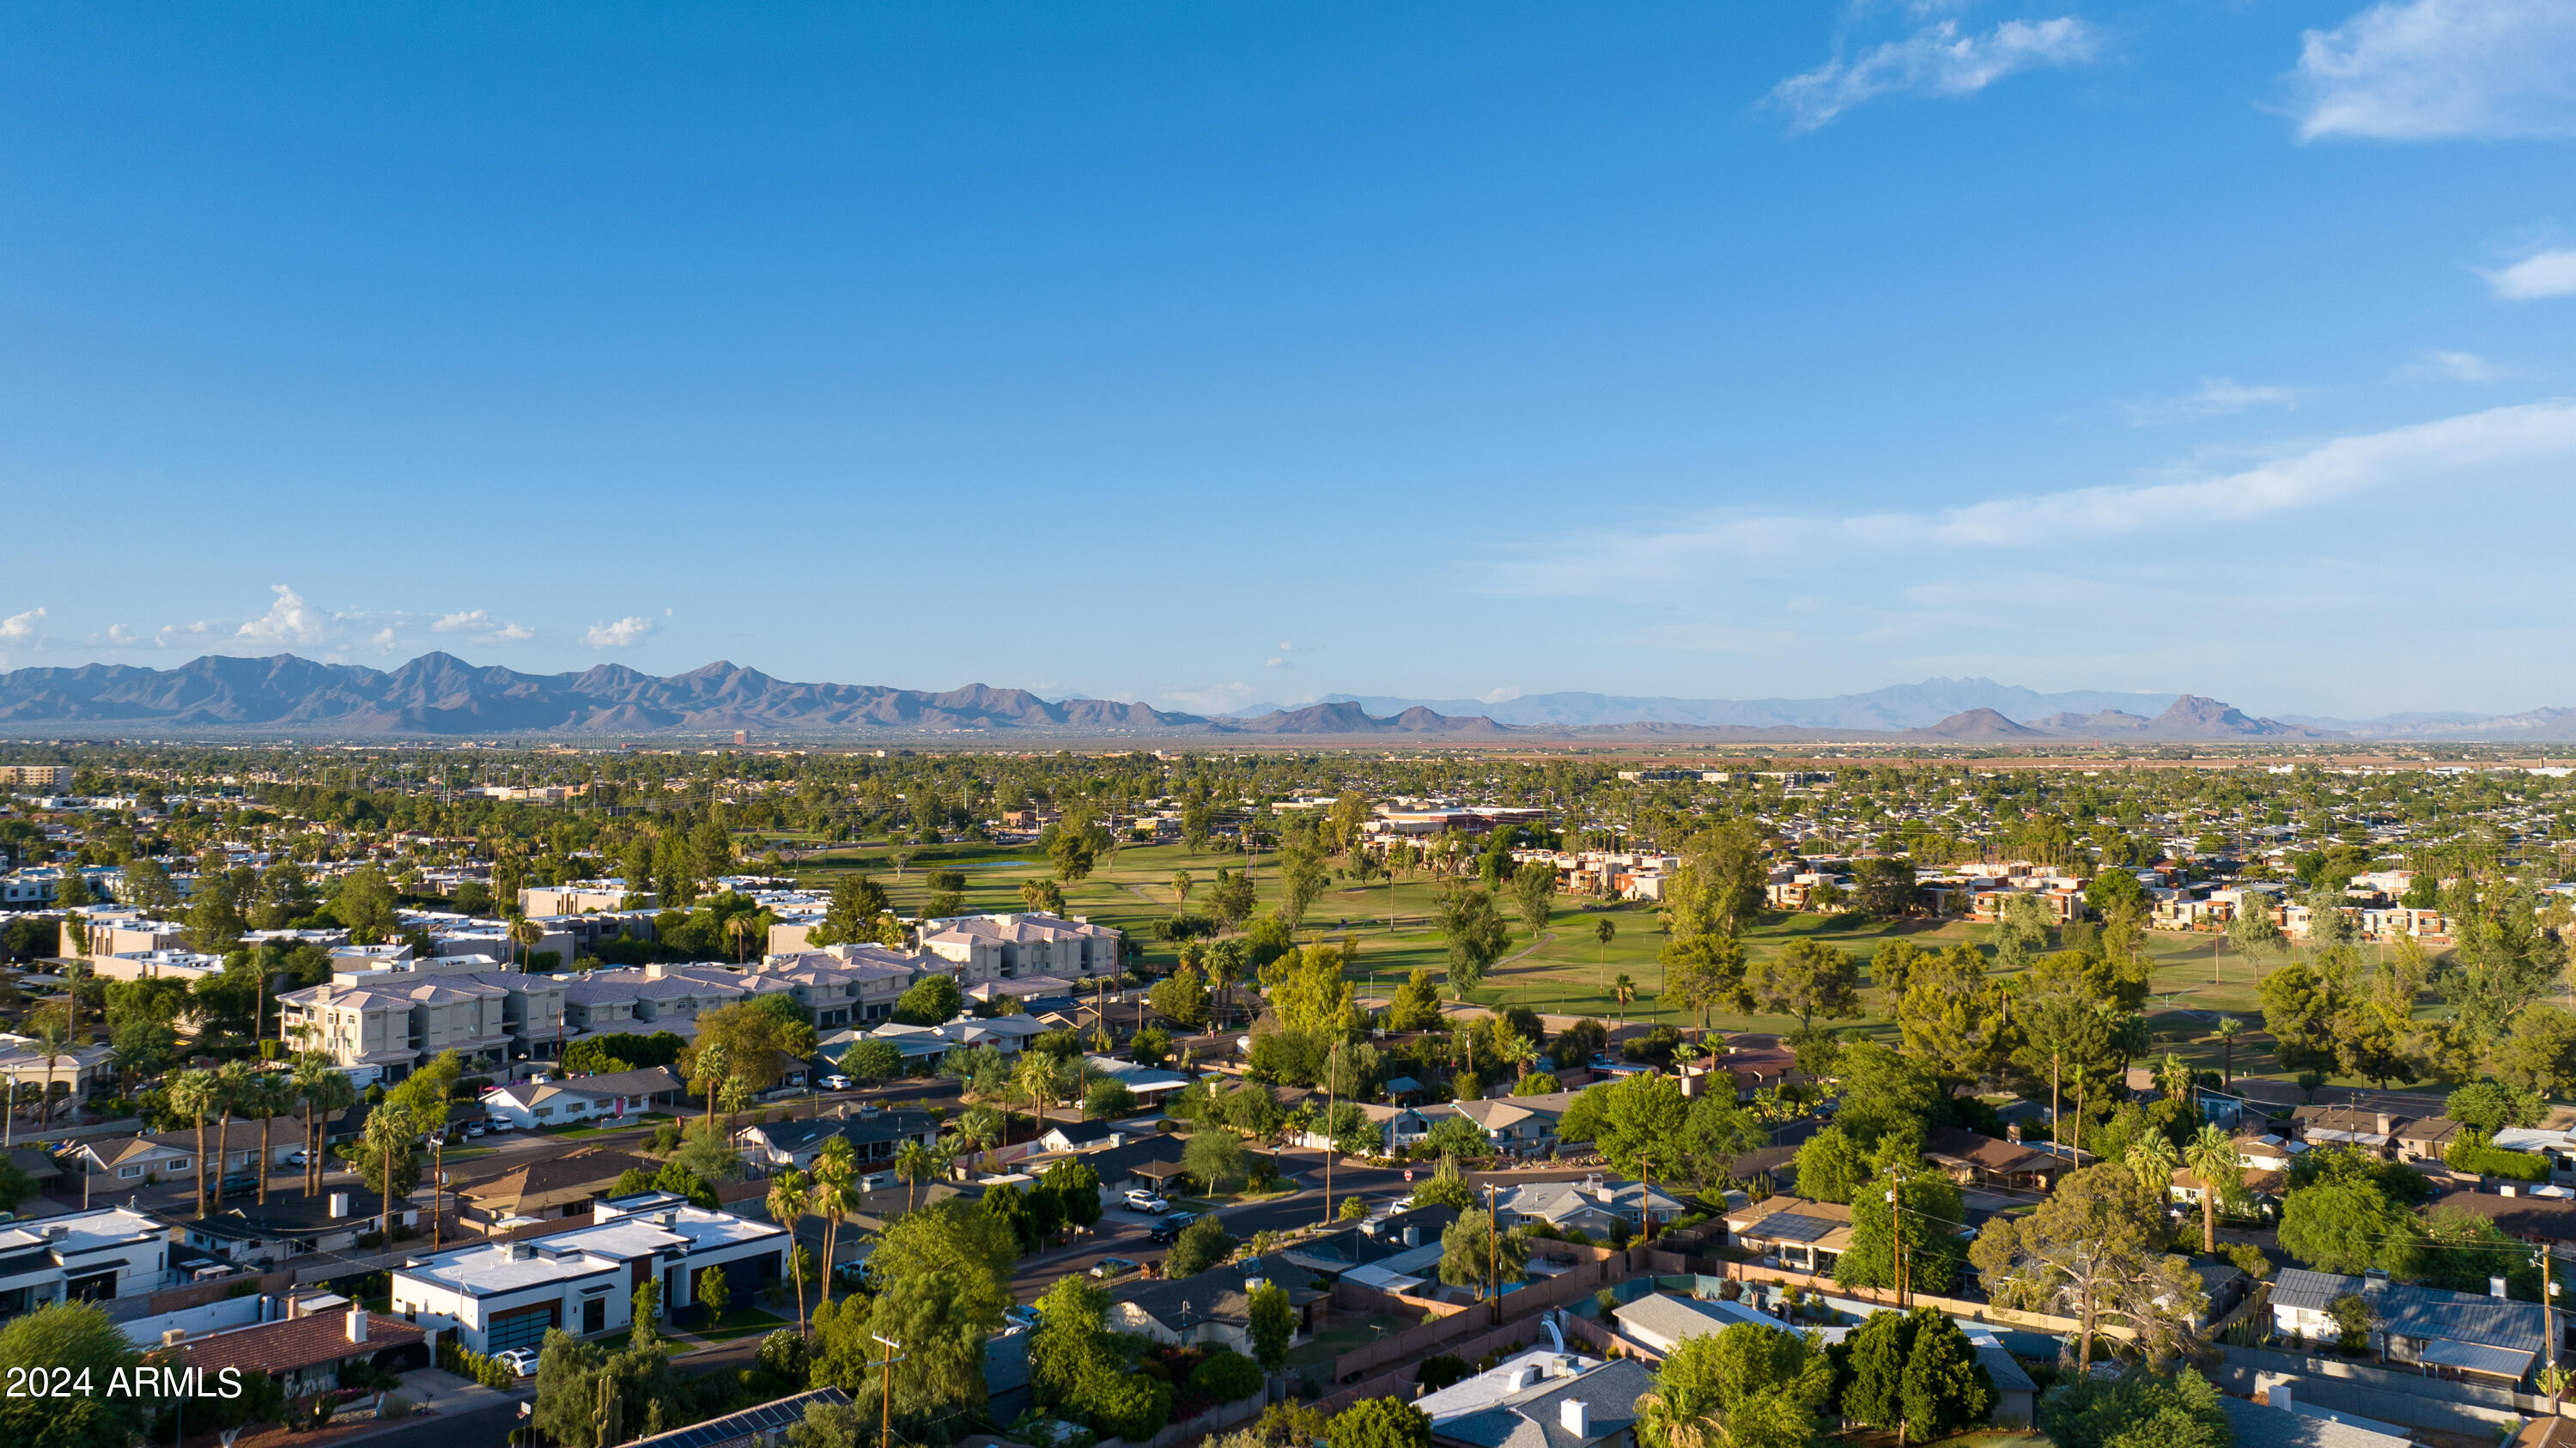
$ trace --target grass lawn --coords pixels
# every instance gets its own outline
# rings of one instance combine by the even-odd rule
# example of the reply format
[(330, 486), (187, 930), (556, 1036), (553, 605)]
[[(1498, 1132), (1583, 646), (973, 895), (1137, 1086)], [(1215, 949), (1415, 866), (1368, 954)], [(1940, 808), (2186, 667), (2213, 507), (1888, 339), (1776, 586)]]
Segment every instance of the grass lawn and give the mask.
[(1328, 1365), (1339, 1354), (1358, 1348), (1384, 1335), (1383, 1331), (1364, 1324), (1331, 1326), (1290, 1350), (1285, 1361), (1285, 1368), (1292, 1373), (1303, 1368)]
[(751, 1335), (763, 1335), (778, 1328), (794, 1326), (792, 1320), (758, 1308), (728, 1309), (724, 1316), (722, 1328), (702, 1328), (692, 1331), (690, 1335), (714, 1342), (721, 1342)]

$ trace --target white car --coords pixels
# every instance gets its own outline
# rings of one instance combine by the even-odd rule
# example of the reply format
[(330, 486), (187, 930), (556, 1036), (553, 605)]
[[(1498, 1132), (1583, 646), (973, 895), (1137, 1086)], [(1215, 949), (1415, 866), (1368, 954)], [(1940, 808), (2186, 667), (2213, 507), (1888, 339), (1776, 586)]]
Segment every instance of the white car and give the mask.
[(494, 1360), (506, 1365), (516, 1374), (523, 1376), (533, 1375), (538, 1368), (538, 1354), (526, 1349), (509, 1349), (493, 1355)]
[(486, 1120), (485, 1125), (487, 1131), (492, 1134), (499, 1134), (508, 1133), (515, 1130), (514, 1124), (507, 1118), (494, 1117)]
[(1148, 1190), (1136, 1189), (1125, 1192), (1124, 1205), (1131, 1210), (1160, 1214), (1168, 1209), (1168, 1201)]
[(824, 1076), (822, 1084), (825, 1089), (837, 1091), (850, 1089), (852, 1082), (848, 1076), (838, 1073)]

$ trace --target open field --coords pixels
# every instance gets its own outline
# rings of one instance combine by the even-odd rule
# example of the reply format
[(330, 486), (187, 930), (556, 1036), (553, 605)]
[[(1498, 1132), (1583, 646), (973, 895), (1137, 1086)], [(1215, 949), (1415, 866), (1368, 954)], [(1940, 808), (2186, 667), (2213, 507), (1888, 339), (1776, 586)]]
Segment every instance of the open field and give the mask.
[[(1561, 897), (1554, 918), (1538, 940), (1508, 908), (1512, 944), (1470, 999), (1485, 1006), (1519, 1005), (1549, 1014), (1693, 1024), (1687, 1011), (1660, 1001), (1663, 972), (1656, 957), (1665, 939), (1652, 906)], [(2157, 960), (2148, 1024), (2157, 1054), (2170, 1050), (2198, 1068), (2220, 1069), (2222, 1052), (2209, 1031), (2218, 1013), (2243, 1014), (2258, 1028), (2238, 1041), (2234, 1064), (2238, 1075), (2280, 1076), (2260, 1027), (2253, 962), (2215, 936), (2150, 932), (2145, 946)], [(1309, 910), (1300, 938), (1355, 941), (1359, 957), (1350, 977), (1364, 995), (1385, 996), (1414, 968), (1428, 968), (1447, 990), (1445, 944), (1429, 926), (1433, 889), (1428, 874), (1408, 882), (1330, 883)], [(1151, 927), (1174, 912), (1173, 875), (1185, 869), (1203, 886), (1221, 869), (1242, 870), (1242, 854), (1190, 854), (1175, 846), (1128, 846), (1085, 879), (1061, 884), (1069, 912), (1119, 927), (1143, 942), (1149, 962), (1167, 968), (1179, 947), (1150, 939)], [(926, 868), (958, 868), (967, 876), (966, 908), (977, 911), (1020, 910), (1019, 884), (1053, 872), (1034, 850), (950, 845), (918, 851), (898, 881), (883, 846), (845, 848), (797, 867), (799, 879), (823, 886), (844, 869), (863, 868), (888, 890), (899, 910), (916, 909), (926, 897)], [(1758, 962), (1802, 936), (1840, 947), (1864, 962), (1881, 941), (1901, 937), (1926, 948), (1987, 943), (1991, 928), (1957, 921), (1854, 921), (1811, 914), (1769, 914), (1743, 932), (1749, 956)], [(1846, 1024), (1858, 1034), (1894, 1037), (1889, 1003), (1874, 983), (1864, 984), (1862, 1020)], [(1719, 1012), (1707, 1019), (1713, 1029), (1780, 1032), (1795, 1025), (1789, 1017)], [(1275, 858), (1266, 854), (1254, 865), (1258, 914), (1277, 903)], [(1636, 999), (1623, 1012), (1608, 988), (1624, 972), (1636, 986)], [(1616, 932), (1605, 947), (1595, 930), (1606, 919)], [(2284, 962), (2275, 954), (2259, 962), (2266, 972)]]

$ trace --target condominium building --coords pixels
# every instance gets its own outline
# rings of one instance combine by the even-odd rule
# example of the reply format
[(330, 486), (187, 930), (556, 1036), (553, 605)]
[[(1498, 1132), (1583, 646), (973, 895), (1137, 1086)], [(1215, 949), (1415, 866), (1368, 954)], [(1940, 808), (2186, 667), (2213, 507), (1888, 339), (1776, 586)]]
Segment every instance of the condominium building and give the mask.
[(937, 919), (923, 922), (921, 944), (926, 951), (962, 966), (965, 983), (1011, 978), (1024, 973), (1078, 978), (1118, 971), (1121, 931), (1039, 911)]

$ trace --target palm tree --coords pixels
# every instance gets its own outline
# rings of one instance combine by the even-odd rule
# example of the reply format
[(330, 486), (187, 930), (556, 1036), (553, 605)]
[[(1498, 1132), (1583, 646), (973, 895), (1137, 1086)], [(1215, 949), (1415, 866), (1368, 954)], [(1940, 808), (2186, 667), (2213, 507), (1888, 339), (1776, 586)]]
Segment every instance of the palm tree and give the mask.
[(1639, 1441), (1667, 1448), (1721, 1448), (1732, 1441), (1722, 1404), (1684, 1384), (1665, 1384), (1659, 1376), (1658, 1390), (1636, 1398)]
[(827, 1304), (836, 1254), (837, 1237), (841, 1219), (858, 1205), (861, 1196), (852, 1147), (845, 1136), (835, 1136), (827, 1140), (814, 1165), (812, 1209), (825, 1217), (825, 1243), (818, 1302)]
[(918, 1185), (934, 1176), (939, 1171), (939, 1159), (932, 1149), (917, 1140), (907, 1140), (898, 1150), (893, 1159), (893, 1168), (897, 1176), (907, 1183), (907, 1214), (915, 1207)]
[(1006, 1126), (1000, 1114), (988, 1107), (974, 1107), (964, 1113), (958, 1121), (958, 1136), (979, 1151), (987, 1151), (1006, 1137)]
[(790, 1169), (773, 1178), (765, 1201), (772, 1220), (786, 1227), (790, 1233), (789, 1264), (794, 1279), (798, 1305), (798, 1324), (800, 1335), (806, 1328), (801, 1249), (795, 1239), (799, 1223), (812, 1204), (814, 1193), (806, 1175), (798, 1170)]
[(304, 1191), (308, 1198), (319, 1192), (323, 1168), (323, 1138), (316, 1122), (317, 1113), (337, 1113), (354, 1104), (359, 1096), (350, 1079), (339, 1070), (326, 1053), (314, 1049), (298, 1053), (291, 1075), (294, 1091), (303, 1102), (305, 1117), (306, 1179)]
[(522, 915), (514, 917), (508, 928), (507, 935), (513, 946), (513, 962), (518, 963), (520, 949), (525, 947), (531, 948), (544, 939), (544, 929), (534, 921)]
[(245, 1108), (256, 1087), (254, 1070), (246, 1060), (225, 1063), (215, 1072), (220, 1112), (218, 1139), (218, 1170), (213, 1202), (219, 1206), (223, 1197), (223, 1178), (229, 1166), (229, 1125), (235, 1114)]
[(2232, 1090), (2232, 1062), (2233, 1048), (2238, 1038), (2248, 1030), (2244, 1019), (2231, 1015), (2222, 1015), (2214, 1029), (2214, 1034), (2223, 1047), (2223, 1090)]
[(250, 1078), (245, 1099), (246, 1109), (255, 1110), (260, 1118), (261, 1141), (258, 1165), (257, 1202), (264, 1206), (268, 1199), (273, 1127), (274, 1119), (291, 1108), (293, 1096), (290, 1080), (283, 1072), (256, 1072)]
[(1597, 918), (1594, 932), (1601, 949), (1600, 959), (1596, 973), (1596, 981), (1602, 972), (1606, 971), (1606, 949), (1617, 934), (1616, 922), (1606, 915)]
[(2233, 1192), (2241, 1189), (2244, 1163), (2226, 1132), (2214, 1124), (2205, 1124), (2185, 1149), (2185, 1160), (2190, 1171), (2203, 1184), (2204, 1254), (2215, 1255), (2215, 1205), (2222, 1191)]
[(2122, 1161), (2140, 1182), (2161, 1199), (2169, 1197), (2173, 1173), (2180, 1163), (2171, 1141), (2158, 1131), (2150, 1131), (2130, 1144)]
[(737, 954), (737, 965), (743, 963), (746, 943), (754, 928), (752, 920), (749, 916), (737, 914), (725, 921), (724, 932), (734, 943)]
[(193, 1117), (196, 1143), (196, 1215), (202, 1220), (207, 1214), (204, 1129), (208, 1114), (219, 1104), (220, 1090), (213, 1072), (196, 1068), (182, 1072), (172, 1079), (167, 1092), (173, 1109)]
[(37, 1022), (28, 1032), (30, 1053), (44, 1058), (47, 1067), (45, 1084), (40, 1097), (39, 1126), (49, 1125), (52, 1089), (56, 1082), (55, 1061), (72, 1054), (74, 1049), (68, 1032), (62, 1023), (49, 1017)]
[(731, 1073), (729, 1048), (719, 1042), (706, 1042), (698, 1047), (689, 1066), (691, 1083), (702, 1090), (706, 1104), (705, 1123), (707, 1134), (713, 1140), (713, 1117), (717, 1107), (719, 1089)]
[(369, 1115), (364, 1130), (365, 1149), (374, 1155), (380, 1166), (380, 1238), (390, 1242), (390, 1212), (395, 1195), (395, 1159), (397, 1155), (408, 1158), (419, 1128), (409, 1111), (388, 1101), (378, 1104)]
[(1620, 1009), (1619, 1024), (1623, 1029), (1625, 1008), (1636, 998), (1637, 988), (1631, 976), (1623, 972), (1612, 980), (1611, 993)]
[[(1016, 1072), (1017, 1084), (1028, 1093), (1032, 1103), (1033, 1125), (1033, 1138), (1044, 1131), (1044, 1105), (1056, 1082), (1056, 1069), (1053, 1060), (1041, 1052), (1031, 1052), (1023, 1057)], [(1005, 1124), (1003, 1140), (1007, 1145), (1007, 1128)]]

